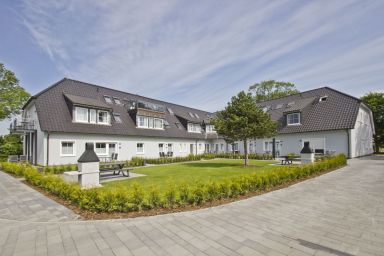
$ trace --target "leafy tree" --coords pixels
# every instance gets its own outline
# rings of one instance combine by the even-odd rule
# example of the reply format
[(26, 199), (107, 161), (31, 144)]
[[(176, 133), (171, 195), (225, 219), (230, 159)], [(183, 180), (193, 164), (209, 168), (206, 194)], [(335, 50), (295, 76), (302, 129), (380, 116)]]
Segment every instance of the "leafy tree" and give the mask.
[(20, 135), (14, 134), (8, 134), (10, 135), (0, 136), (0, 155), (18, 155), (22, 154), (22, 140)]
[(361, 97), (362, 101), (368, 105), (372, 111), (374, 120), (375, 128), (374, 143), (375, 141), (375, 151), (378, 152), (380, 151), (380, 148), (384, 148), (384, 93), (375, 92), (371, 92)]
[(260, 102), (262, 101), (274, 99), (293, 94), (299, 93), (299, 90), (297, 90), (294, 84), (289, 82), (277, 81), (273, 80), (269, 80), (267, 81), (263, 81), (259, 83), (257, 83), (249, 87), (249, 92), (254, 93), (254, 95), (256, 102)]
[(0, 63), (0, 121), (20, 113), (22, 107), (31, 95), (22, 88), (19, 84), (19, 82), (15, 75), (12, 71), (6, 69), (2, 63)]
[(236, 96), (232, 97), (231, 102), (228, 103), (224, 110), (217, 112), (216, 117), (211, 121), (215, 126), (216, 131), (221, 135), (231, 141), (244, 141), (245, 165), (248, 165), (248, 155), (247, 142), (249, 139), (258, 138), (271, 137), (275, 135), (276, 129), (276, 123), (271, 120), (270, 116), (257, 106), (251, 94), (243, 91)]

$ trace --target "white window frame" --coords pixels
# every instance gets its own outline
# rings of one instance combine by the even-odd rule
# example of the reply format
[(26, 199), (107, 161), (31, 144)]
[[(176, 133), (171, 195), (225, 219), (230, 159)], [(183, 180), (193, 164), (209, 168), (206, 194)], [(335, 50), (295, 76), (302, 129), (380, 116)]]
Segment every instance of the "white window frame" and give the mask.
[[(165, 143), (158, 143), (158, 147), (159, 153), (164, 152), (165, 152)], [(160, 145), (162, 145), (161, 150), (160, 149)]]
[[(111, 104), (113, 103), (113, 100), (111, 96), (104, 95), (104, 99), (106, 103)], [(108, 99), (110, 100), (107, 100)]]
[[(80, 123), (88, 123), (89, 121), (89, 109), (87, 108), (75, 106), (74, 109), (74, 113), (75, 119), (74, 117), (75, 122)], [(78, 119), (79, 115), (78, 114), (78, 110), (80, 110), (81, 109), (86, 110), (86, 119), (88, 120), (80, 120)]]
[(121, 115), (117, 113), (113, 113), (113, 116), (116, 123), (122, 123)]
[[(145, 143), (141, 142), (137, 142), (136, 145), (136, 153), (137, 155), (141, 155), (145, 154)], [(142, 144), (142, 152), (138, 151), (138, 144)]]
[[(65, 157), (71, 157), (76, 156), (76, 142), (73, 140), (61, 140), (60, 143), (60, 156)], [(73, 143), (73, 153), (71, 154), (64, 154), (63, 151), (63, 146), (62, 144), (64, 143)]]
[(167, 152), (173, 152), (173, 143), (168, 143), (166, 144), (167, 146)]
[[(109, 112), (104, 110), (98, 110), (97, 113), (97, 123), (100, 124), (107, 125), (111, 122), (109, 122), (110, 119)], [(100, 122), (99, 119), (99, 114), (101, 113), (106, 113), (106, 122)]]
[[(287, 125), (300, 125), (301, 123), (301, 114), (298, 112), (293, 113), (287, 114)], [(298, 115), (298, 122), (296, 123), (290, 123), (290, 117), (295, 115)], [(293, 119), (294, 121), (294, 116)]]
[[(89, 123), (94, 124), (98, 123), (97, 122), (98, 117), (97, 114), (97, 110), (95, 109), (89, 109)], [(92, 117), (93, 115), (94, 119), (92, 121)]]
[(193, 133), (201, 133), (201, 125), (199, 124), (192, 123), (188, 123), (188, 132)]
[(112, 98), (114, 103), (117, 105), (121, 105), (121, 100), (119, 98), (115, 97)]
[[(164, 130), (164, 119), (160, 118), (151, 117), (138, 115), (136, 117), (137, 128), (149, 129)], [(155, 127), (155, 123), (157, 122), (160, 121), (161, 123), (161, 127)], [(141, 121), (142, 119), (142, 123)]]

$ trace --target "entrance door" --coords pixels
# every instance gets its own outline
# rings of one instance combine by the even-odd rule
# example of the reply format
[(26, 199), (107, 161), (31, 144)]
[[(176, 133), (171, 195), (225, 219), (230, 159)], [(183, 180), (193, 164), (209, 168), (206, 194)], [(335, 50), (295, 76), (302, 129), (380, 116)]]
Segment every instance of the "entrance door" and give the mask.
[(190, 144), (190, 154), (194, 154), (194, 144)]

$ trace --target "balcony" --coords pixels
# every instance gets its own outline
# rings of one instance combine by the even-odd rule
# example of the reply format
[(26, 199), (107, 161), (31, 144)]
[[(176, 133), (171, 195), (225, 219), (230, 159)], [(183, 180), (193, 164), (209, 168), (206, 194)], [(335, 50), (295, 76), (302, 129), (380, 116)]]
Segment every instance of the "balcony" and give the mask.
[(28, 118), (24, 118), (20, 121), (19, 121), (16, 119), (14, 119), (13, 123), (10, 124), (10, 132), (14, 134), (24, 134), (24, 133), (36, 131), (34, 120), (26, 119)]
[(165, 106), (148, 102), (142, 101), (130, 101), (124, 106), (126, 107), (128, 112), (138, 115), (148, 116), (160, 118), (164, 118), (166, 110)]

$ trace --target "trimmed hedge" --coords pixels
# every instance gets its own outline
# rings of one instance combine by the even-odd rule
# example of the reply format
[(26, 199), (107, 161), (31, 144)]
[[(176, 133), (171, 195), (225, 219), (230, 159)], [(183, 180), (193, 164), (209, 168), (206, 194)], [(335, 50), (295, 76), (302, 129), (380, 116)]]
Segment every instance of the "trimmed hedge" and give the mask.
[(330, 170), (347, 164), (345, 155), (338, 155), (312, 164), (300, 165), (282, 166), (264, 174), (255, 174), (242, 175), (235, 178), (228, 178), (220, 181), (210, 180), (198, 180), (185, 182), (178, 184), (171, 182), (165, 191), (160, 191), (158, 187), (154, 184), (149, 190), (145, 190), (138, 184), (133, 184), (132, 186), (113, 189), (105, 188), (81, 189), (78, 184), (67, 183), (58, 175), (40, 173), (32, 166), (25, 164), (1, 163), (0, 166), (3, 171), (14, 174), (18, 176), (24, 176), (29, 183), (70, 202), (78, 206), (82, 209), (98, 212), (130, 212), (144, 209), (163, 208), (172, 208), (187, 205), (197, 205), (225, 198), (232, 198), (244, 195), (250, 192), (263, 191), (282, 184), (304, 178)]

